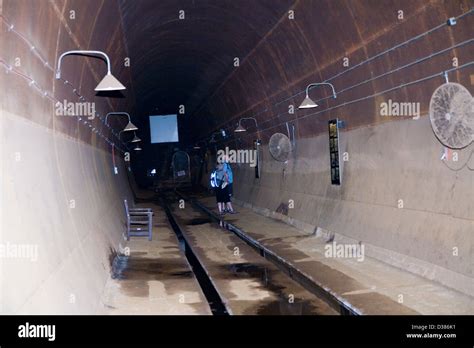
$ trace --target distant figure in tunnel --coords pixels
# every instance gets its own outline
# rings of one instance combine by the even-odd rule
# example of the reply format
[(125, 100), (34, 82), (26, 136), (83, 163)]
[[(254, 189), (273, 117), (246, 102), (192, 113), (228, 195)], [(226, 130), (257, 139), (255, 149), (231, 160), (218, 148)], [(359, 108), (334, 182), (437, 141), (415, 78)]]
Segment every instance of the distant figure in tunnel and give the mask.
[(224, 172), (225, 172), (228, 183), (227, 188), (228, 186), (228, 191), (229, 199), (227, 203), (226, 202), (225, 212), (233, 214), (237, 213), (236, 212), (233, 208), (231, 201), (231, 199), (233, 195), (233, 174), (232, 169), (228, 160), (228, 156), (224, 158), (223, 168)]
[(224, 169), (224, 164), (218, 162), (215, 170), (211, 175), (211, 182), (214, 181), (215, 183), (215, 191), (219, 214), (224, 215), (226, 210), (226, 206), (230, 201), (228, 181), (228, 176)]

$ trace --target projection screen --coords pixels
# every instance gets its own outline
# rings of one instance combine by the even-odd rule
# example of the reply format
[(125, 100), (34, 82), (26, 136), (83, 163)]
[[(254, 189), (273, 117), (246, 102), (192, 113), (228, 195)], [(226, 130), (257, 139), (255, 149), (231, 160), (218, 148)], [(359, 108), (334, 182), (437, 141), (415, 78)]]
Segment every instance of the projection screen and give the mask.
[(179, 141), (177, 119), (177, 115), (175, 114), (173, 115), (153, 115), (149, 116), (150, 124), (150, 135), (151, 143), (158, 143), (177, 142)]

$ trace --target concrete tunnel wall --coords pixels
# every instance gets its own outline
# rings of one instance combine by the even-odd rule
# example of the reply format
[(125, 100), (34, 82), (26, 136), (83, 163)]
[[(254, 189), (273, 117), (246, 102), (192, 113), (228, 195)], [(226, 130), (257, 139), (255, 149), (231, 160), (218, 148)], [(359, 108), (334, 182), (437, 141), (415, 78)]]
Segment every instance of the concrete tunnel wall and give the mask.
[[(111, 253), (118, 248), (121, 241), (124, 221), (123, 198), (132, 199), (122, 155), (116, 150), (115, 157), (119, 173), (114, 175), (111, 154), (111, 145), (90, 129), (95, 128), (120, 146), (117, 140), (98, 118), (87, 120), (92, 127), (75, 117), (55, 115), (55, 103), (40, 92), (35, 86), (59, 99), (75, 102), (79, 100), (73, 89), (87, 101), (96, 103), (96, 111), (103, 116), (108, 112), (126, 110), (133, 99), (128, 72), (122, 62), (127, 55), (123, 37), (119, 11), (115, 2), (81, 1), (77, 2), (61, 1), (0, 1), (1, 27), (0, 53), (3, 66), (0, 73), (1, 103), (1, 189), (2, 193), (1, 246), (37, 246), (37, 259), (9, 257), (0, 257), (0, 314), (38, 313), (63, 314), (100, 313), (102, 309), (100, 298), (109, 273)], [(53, 73), (60, 53), (72, 49), (94, 49), (109, 52), (112, 62), (112, 73), (127, 87), (126, 98), (110, 98), (95, 96), (94, 88), (106, 72), (106, 65), (100, 59), (68, 56), (63, 61), (62, 78), (70, 82), (56, 81)], [(31, 87), (28, 80), (13, 72), (6, 73), (6, 64), (36, 81), (36, 85)], [(110, 118), (110, 123), (116, 131), (122, 127), (124, 120)], [(34, 50), (14, 32), (7, 30), (10, 24), (34, 46)], [(71, 11), (75, 11), (75, 19), (70, 19)], [(45, 60), (52, 69), (44, 65)]]
[[(337, 241), (364, 243), (368, 255), (468, 294), (474, 295), (473, 264), (474, 219), (473, 176), (474, 158), (470, 157), (474, 145), (458, 151), (459, 162), (439, 160), (445, 147), (434, 136), (427, 113), (431, 94), (445, 81), (441, 76), (327, 111), (323, 110), (452, 68), (452, 58), (457, 57), (461, 65), (472, 61), (472, 43), (446, 52), (421, 63), (339, 94), (336, 99), (323, 100), (317, 110), (296, 110), (294, 114), (288, 112), (290, 105), (298, 106), (304, 98), (304, 89), (308, 83), (323, 81), (343, 71), (343, 57), (349, 57), (350, 67), (445, 22), (447, 18), (466, 13), (474, 4), (470, 1), (450, 1), (370, 2), (370, 7), (361, 2), (302, 1), (289, 5), (297, 17), (290, 21), (286, 12), (275, 26), (203, 105), (196, 124), (203, 132), (211, 123), (213, 131), (223, 128), (232, 133), (240, 117), (256, 116), (259, 131), (251, 120), (242, 124), (249, 130), (219, 144), (217, 148), (251, 148), (256, 137), (262, 140), (262, 175), (260, 179), (254, 178), (254, 169), (244, 165), (235, 165), (235, 196), (238, 201), (264, 214), (280, 218), (310, 232), (317, 230), (327, 237), (335, 235)], [(445, 26), (428, 35), (391, 52), (331, 81), (338, 91), (466, 40), (472, 36), (473, 16), (469, 15), (459, 20), (456, 27)], [(341, 186), (331, 186), (327, 121), (335, 118), (345, 120), (346, 127), (340, 130), (340, 151), (349, 155), (347, 162), (342, 162), (343, 177)], [(286, 122), (296, 127), (296, 148), (286, 164), (274, 160), (268, 150), (268, 140), (276, 132), (287, 134)], [(380, 104), (389, 100), (404, 102), (420, 102), (422, 118), (380, 116)], [(472, 65), (449, 73), (450, 81), (460, 83), (473, 93), (474, 69)], [(316, 88), (310, 92), (314, 100), (327, 96), (329, 89)], [(332, 13), (314, 20), (314, 13)], [(398, 21), (397, 14), (402, 8), (405, 18)], [(295, 208), (288, 209), (289, 199), (294, 201)], [(403, 200), (403, 209), (398, 208), (399, 200)], [(316, 116), (305, 116), (320, 110)]]

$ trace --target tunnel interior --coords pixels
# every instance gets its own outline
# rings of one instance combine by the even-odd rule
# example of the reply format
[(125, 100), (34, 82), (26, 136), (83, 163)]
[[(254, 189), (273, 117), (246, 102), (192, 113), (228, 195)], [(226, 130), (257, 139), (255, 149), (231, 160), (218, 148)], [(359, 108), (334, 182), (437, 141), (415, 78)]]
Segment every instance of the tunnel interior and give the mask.
[[(375, 262), (363, 270), (350, 258), (351, 278), (338, 268), (344, 285), (334, 282), (334, 292), (344, 292), (347, 302), (369, 314), (373, 307), (364, 303), (386, 297), (383, 315), (414, 312), (425, 314), (473, 314), (474, 168), (474, 101), (473, 1), (466, 0), (400, 0), (394, 1), (298, 0), (53, 0), (0, 0), (1, 172), (1, 256), (0, 313), (5, 314), (85, 314), (106, 312), (104, 294), (113, 273), (114, 258), (129, 246), (124, 237), (126, 220), (124, 198), (133, 206), (151, 205), (152, 199), (165, 197), (163, 190), (183, 189), (209, 196), (209, 179), (219, 154), (233, 155), (233, 207), (242, 214), (225, 215), (229, 224), (250, 233), (261, 242), (273, 238), (276, 254), (294, 247), (293, 255), (302, 274), (318, 270), (323, 286), (338, 261), (326, 266), (309, 242), (299, 241), (299, 235), (324, 241), (323, 245), (364, 245), (365, 258)], [(152, 143), (151, 115), (176, 115), (179, 142)], [(377, 272), (378, 263), (394, 268), (407, 283), (425, 284), (406, 291), (406, 304), (393, 306), (403, 290), (389, 289), (390, 280)], [(200, 215), (184, 215), (174, 206), (174, 214), (194, 227), (187, 244), (199, 239), (198, 229), (217, 224)], [(425, 307), (409, 300), (427, 289), (434, 293), (440, 289), (458, 302), (450, 305), (437, 298)], [(106, 72), (109, 58), (111, 73), (126, 89), (95, 91)], [(450, 103), (440, 126), (433, 118), (439, 114), (434, 94)], [(166, 213), (155, 210), (154, 222), (158, 232), (166, 225)], [(107, 54), (69, 54), (58, 65), (61, 54), (73, 50), (101, 51)], [(274, 231), (256, 223), (261, 218), (279, 222)], [(306, 95), (319, 106), (301, 108)], [(181, 169), (173, 160), (186, 153)], [(175, 271), (169, 277), (187, 278), (184, 272)], [(359, 288), (354, 284), (373, 284), (373, 290)], [(127, 289), (135, 298), (145, 290)], [(225, 268), (239, 274), (243, 265)], [(136, 130), (125, 131), (129, 120)], [(172, 204), (179, 204), (181, 198), (174, 196)], [(315, 263), (298, 262), (312, 257)], [(140, 248), (147, 239), (137, 238)], [(310, 308), (326, 308), (313, 302)], [(135, 268), (144, 273), (142, 262)]]

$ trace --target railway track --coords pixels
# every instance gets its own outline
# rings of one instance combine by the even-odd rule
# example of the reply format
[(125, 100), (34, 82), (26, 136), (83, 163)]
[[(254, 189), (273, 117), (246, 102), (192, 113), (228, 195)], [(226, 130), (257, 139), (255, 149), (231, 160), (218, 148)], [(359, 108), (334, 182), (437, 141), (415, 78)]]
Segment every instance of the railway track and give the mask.
[(323, 289), (317, 284), (259, 243), (251, 238), (229, 221), (220, 219), (216, 214), (180, 192), (172, 191), (160, 192), (159, 200), (165, 211), (171, 225), (208, 301), (213, 314), (218, 315), (321, 315), (358, 314)]

